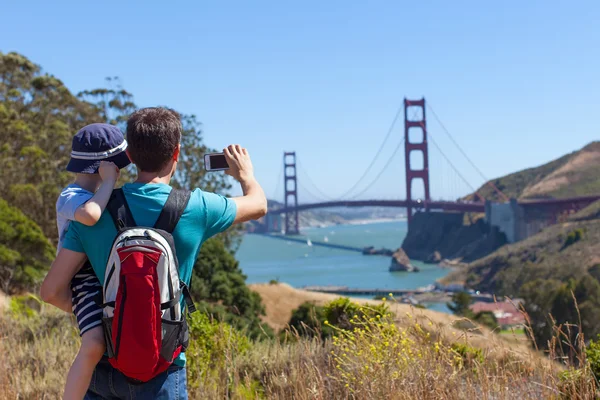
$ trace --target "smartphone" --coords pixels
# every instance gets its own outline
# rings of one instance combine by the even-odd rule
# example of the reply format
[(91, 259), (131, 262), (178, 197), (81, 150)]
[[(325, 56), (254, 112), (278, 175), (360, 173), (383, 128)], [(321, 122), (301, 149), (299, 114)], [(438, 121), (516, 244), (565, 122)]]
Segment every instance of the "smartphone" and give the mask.
[(224, 153), (211, 153), (204, 155), (204, 159), (205, 169), (208, 171), (220, 171), (229, 169), (229, 166), (225, 157)]

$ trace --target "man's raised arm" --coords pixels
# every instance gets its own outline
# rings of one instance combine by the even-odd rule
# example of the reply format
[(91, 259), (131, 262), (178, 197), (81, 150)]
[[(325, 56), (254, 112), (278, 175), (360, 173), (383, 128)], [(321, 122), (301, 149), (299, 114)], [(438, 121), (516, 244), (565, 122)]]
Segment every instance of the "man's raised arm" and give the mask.
[(243, 196), (233, 198), (236, 204), (237, 211), (234, 223), (239, 223), (257, 219), (263, 217), (267, 212), (267, 200), (264, 191), (254, 176), (253, 168), (250, 157), (246, 149), (238, 145), (231, 145), (223, 150), (228, 163), (229, 169), (225, 172), (240, 183), (242, 188)]

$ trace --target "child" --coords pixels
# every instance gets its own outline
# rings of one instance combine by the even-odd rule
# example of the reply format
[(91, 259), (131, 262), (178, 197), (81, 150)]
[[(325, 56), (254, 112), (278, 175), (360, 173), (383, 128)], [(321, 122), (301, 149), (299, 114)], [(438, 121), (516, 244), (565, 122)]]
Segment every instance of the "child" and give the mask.
[[(59, 239), (58, 252), (61, 246), (70, 221), (75, 221), (91, 226), (98, 222), (109, 200), (115, 184), (119, 176), (119, 169), (126, 167), (130, 162), (125, 152), (127, 144), (119, 128), (108, 124), (96, 123), (84, 127), (73, 137), (71, 157), (66, 169), (76, 174), (75, 182), (62, 189), (56, 204)], [(91, 381), (94, 368), (105, 352), (105, 343), (102, 325), (102, 310), (95, 301), (101, 294), (102, 287), (90, 264), (86, 262), (73, 278), (71, 282), (73, 312), (76, 317), (82, 339), (81, 347), (68, 374), (63, 399), (83, 399)]]

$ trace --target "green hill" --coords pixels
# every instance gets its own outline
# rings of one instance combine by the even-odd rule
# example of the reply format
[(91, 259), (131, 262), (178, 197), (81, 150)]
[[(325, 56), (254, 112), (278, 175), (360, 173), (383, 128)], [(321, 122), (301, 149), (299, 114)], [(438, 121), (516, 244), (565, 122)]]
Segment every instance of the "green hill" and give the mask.
[(487, 256), (473, 262), (463, 269), (457, 270), (448, 277), (446, 281), (463, 281), (470, 287), (483, 291), (492, 292), (498, 295), (519, 296), (520, 289), (525, 284), (536, 279), (553, 279), (565, 281), (571, 278), (580, 278), (586, 276), (586, 272), (600, 278), (600, 243), (600, 219), (571, 222), (554, 225), (523, 241), (504, 246)]
[[(600, 193), (600, 145), (600, 141), (595, 141), (576, 151), (540, 166), (523, 170), (489, 181), (477, 190), (478, 194), (489, 200), (502, 200), (489, 183), (494, 185), (507, 196), (511, 198), (532, 198), (581, 196)], [(467, 199), (472, 199), (474, 195), (470, 194)]]

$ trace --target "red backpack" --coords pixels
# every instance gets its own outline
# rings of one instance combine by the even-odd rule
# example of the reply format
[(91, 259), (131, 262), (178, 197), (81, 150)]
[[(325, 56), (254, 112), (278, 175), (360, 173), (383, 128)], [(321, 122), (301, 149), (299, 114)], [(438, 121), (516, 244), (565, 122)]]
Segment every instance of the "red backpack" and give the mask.
[(182, 295), (190, 313), (196, 311), (187, 287), (180, 278), (172, 233), (189, 202), (190, 192), (172, 189), (154, 227), (139, 227), (135, 222), (121, 189), (115, 189), (107, 206), (118, 232), (112, 247), (106, 268), (103, 290), (103, 326), (109, 360), (112, 366), (134, 381), (146, 382), (167, 369), (178, 355), (186, 350), (189, 340), (188, 328), (181, 300)]

